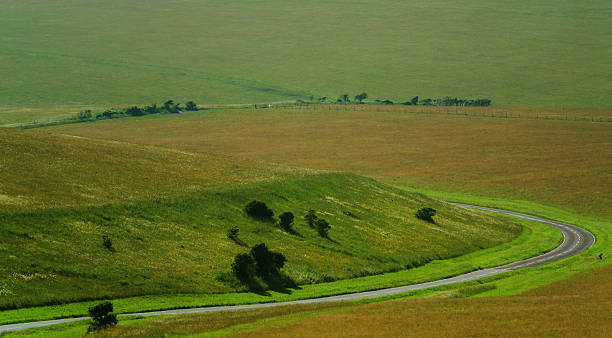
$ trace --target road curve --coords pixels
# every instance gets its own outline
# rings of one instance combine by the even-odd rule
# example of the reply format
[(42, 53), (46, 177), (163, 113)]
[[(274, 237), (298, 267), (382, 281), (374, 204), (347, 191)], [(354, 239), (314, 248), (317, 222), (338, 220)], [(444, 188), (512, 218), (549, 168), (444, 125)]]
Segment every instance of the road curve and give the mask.
[[(520, 218), (536, 221), (550, 225), (560, 230), (564, 237), (563, 243), (551, 251), (541, 255), (497, 267), (479, 270), (449, 278), (428, 282), (398, 287), (370, 291), (294, 301), (245, 305), (225, 306), (168, 310), (117, 315), (121, 316), (131, 316), (135, 315), (142, 316), (175, 315), (225, 311), (236, 310), (268, 308), (283, 305), (306, 304), (356, 300), (390, 295), (450, 284), (464, 282), (478, 279), (528, 267), (534, 267), (548, 264), (580, 253), (592, 246), (596, 238), (588, 231), (572, 225), (517, 212), (457, 203), (453, 203), (457, 206), (500, 213)], [(0, 325), (0, 334), (33, 328), (89, 319), (88, 317), (81, 317), (37, 322)]]

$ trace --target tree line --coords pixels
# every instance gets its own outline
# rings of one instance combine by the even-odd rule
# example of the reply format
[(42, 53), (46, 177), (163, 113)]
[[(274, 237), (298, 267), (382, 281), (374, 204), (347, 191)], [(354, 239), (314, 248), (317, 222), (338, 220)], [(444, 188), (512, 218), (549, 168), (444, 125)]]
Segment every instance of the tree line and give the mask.
[(197, 105), (195, 102), (191, 101), (186, 102), (183, 108), (180, 103), (175, 103), (174, 100), (168, 100), (160, 105), (154, 104), (140, 107), (138, 106), (132, 106), (122, 109), (111, 108), (103, 111), (95, 113), (90, 110), (84, 110), (78, 113), (76, 118), (80, 121), (99, 120), (118, 118), (133, 116), (143, 116), (153, 114), (162, 114), (160, 113), (173, 114), (181, 113), (184, 111), (195, 111), (199, 110)]
[[(390, 105), (399, 104), (403, 105), (426, 106), (463, 106), (486, 107), (491, 105), (492, 101), (487, 98), (479, 98), (475, 99), (465, 98), (461, 98), (446, 96), (442, 98), (428, 98), (420, 99), (419, 96), (415, 96), (411, 99), (403, 102), (394, 102), (388, 99), (380, 100), (382, 99), (376, 99), (372, 102), (378, 104)], [(353, 103), (360, 104), (364, 104), (364, 100), (368, 99), (368, 95), (365, 91), (352, 97), (348, 94), (343, 94), (334, 100), (327, 97), (321, 97), (317, 99), (318, 103), (345, 104)]]

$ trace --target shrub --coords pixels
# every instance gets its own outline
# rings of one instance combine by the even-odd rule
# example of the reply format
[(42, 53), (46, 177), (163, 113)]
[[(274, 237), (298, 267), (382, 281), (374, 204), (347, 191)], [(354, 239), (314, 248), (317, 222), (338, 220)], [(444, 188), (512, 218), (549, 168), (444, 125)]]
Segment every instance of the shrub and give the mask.
[(198, 109), (197, 105), (192, 101), (188, 101), (185, 105), (185, 110), (190, 111), (197, 111)]
[(270, 221), (273, 219), (274, 213), (271, 209), (269, 209), (265, 203), (255, 200), (249, 202), (245, 207), (245, 211), (247, 215), (255, 219), (265, 221)]
[(327, 221), (323, 219), (319, 219), (315, 222), (316, 228), (318, 233), (321, 237), (328, 238), (328, 234), (329, 230), (331, 227)]
[(110, 301), (106, 301), (93, 306), (88, 309), (89, 314), (92, 318), (92, 322), (88, 328), (88, 333), (97, 331), (105, 329), (116, 326), (118, 321), (116, 315), (112, 313), (113, 311), (113, 305)]
[(426, 207), (422, 207), (424, 208), (420, 208), (415, 214), (415, 218), (416, 217), (420, 219), (431, 223), (435, 223), (435, 222), (432, 217), (436, 215), (436, 210), (432, 208)]
[(279, 225), (284, 229), (287, 231), (292, 231), (292, 224), (294, 219), (294, 215), (290, 212), (285, 212), (279, 216)]
[(115, 251), (113, 247), (111, 239), (107, 236), (105, 235), (101, 238), (103, 238), (103, 243), (102, 243), (105, 248), (112, 252), (114, 252)]
[(315, 222), (316, 222), (318, 218), (316, 215), (314, 210), (309, 210), (305, 216), (303, 217), (311, 228), (314, 228)]
[(77, 115), (77, 118), (82, 121), (88, 120), (92, 119), (93, 115), (91, 110), (82, 110), (84, 111), (80, 111)]
[(232, 240), (236, 241), (238, 236), (239, 230), (239, 228), (237, 227), (232, 227), (234, 228), (229, 229), (227, 233), (227, 237)]
[(145, 115), (145, 111), (144, 111), (140, 108), (136, 106), (132, 106), (125, 109), (125, 114), (133, 116), (141, 116)]

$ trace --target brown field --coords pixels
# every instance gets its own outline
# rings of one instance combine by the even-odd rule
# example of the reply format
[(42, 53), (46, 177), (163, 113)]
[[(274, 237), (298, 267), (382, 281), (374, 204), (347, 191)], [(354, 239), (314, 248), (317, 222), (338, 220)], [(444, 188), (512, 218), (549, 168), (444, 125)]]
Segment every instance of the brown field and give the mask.
[(302, 105), (294, 107), (294, 109), (303, 110), (327, 111), (332, 110), (366, 111), (373, 112), (394, 112), (437, 115), (459, 115), (479, 117), (500, 118), (518, 118), (575, 121), (606, 122), (612, 122), (612, 109), (600, 108), (529, 108), (491, 107), (462, 107), (440, 106), (415, 106), (393, 105)]
[(585, 214), (612, 215), (612, 124), (530, 119), (482, 118), (446, 115), (397, 113), (392, 111), (314, 110), (310, 109), (205, 111), (195, 114), (138, 119), (126, 119), (93, 123), (58, 126), (46, 129), (52, 132), (159, 146), (193, 152), (224, 154), (276, 163), (287, 163), (304, 167), (352, 172), (376, 178), (394, 184), (504, 198), (527, 200), (568, 208)]
[(292, 170), (251, 161), (233, 159), (228, 157), (112, 142), (57, 135), (39, 131), (22, 131), (0, 127), (0, 176), (0, 210), (16, 211), (33, 209), (92, 205), (117, 202), (125, 202), (182, 195), (187, 192), (222, 186), (229, 183), (236, 184), (263, 180), (289, 174)]
[(130, 325), (106, 331), (102, 336), (147, 336), (180, 335), (206, 332), (212, 336), (220, 335), (245, 336), (413, 336), (427, 337), (436, 336), (536, 336), (609, 337), (612, 333), (612, 294), (608, 291), (612, 282), (612, 265), (582, 272), (567, 279), (534, 289), (517, 296), (490, 298), (443, 298), (435, 297), (359, 305), (347, 303), (281, 307), (273, 309), (253, 310), (155, 319), (145, 325)]

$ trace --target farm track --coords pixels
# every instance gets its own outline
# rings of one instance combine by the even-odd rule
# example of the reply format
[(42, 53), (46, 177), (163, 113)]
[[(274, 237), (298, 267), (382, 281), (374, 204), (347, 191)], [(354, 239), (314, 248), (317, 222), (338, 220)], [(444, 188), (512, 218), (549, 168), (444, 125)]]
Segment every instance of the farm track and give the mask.
[[(273, 303), (196, 308), (168, 310), (138, 313), (122, 314), (118, 316), (148, 316), (194, 314), (200, 313), (265, 308), (287, 305), (322, 303), (372, 298), (396, 294), (445, 285), (470, 281), (524, 268), (541, 266), (579, 254), (592, 246), (596, 238), (587, 230), (568, 224), (521, 213), (499, 209), (456, 203), (458, 206), (486, 211), (495, 212), (516, 217), (535, 221), (547, 224), (556, 228), (562, 232), (564, 239), (561, 245), (551, 251), (541, 255), (497, 267), (479, 270), (449, 278), (422, 283), (398, 287), (355, 293), (294, 301)], [(53, 325), (89, 319), (88, 317), (82, 317), (5, 325), (0, 326), (0, 334)]]

